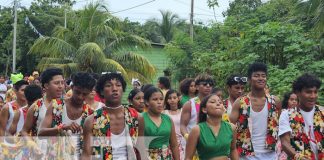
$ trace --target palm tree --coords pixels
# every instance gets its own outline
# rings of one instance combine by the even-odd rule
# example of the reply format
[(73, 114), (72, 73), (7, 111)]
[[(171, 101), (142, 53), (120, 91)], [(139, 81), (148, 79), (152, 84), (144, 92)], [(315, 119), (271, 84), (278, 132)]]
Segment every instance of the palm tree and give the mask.
[(309, 0), (305, 1), (302, 1), (298, 4), (297, 9), (299, 12), (300, 10), (302, 14), (306, 13), (308, 18), (310, 18), (312, 23), (313, 23), (315, 29), (320, 32), (323, 33), (324, 31), (324, 1), (322, 0)]
[[(157, 30), (156, 32), (160, 34), (163, 39), (161, 40), (167, 43), (171, 41), (172, 40), (175, 28), (178, 24), (182, 22), (178, 19), (178, 15), (171, 13), (173, 12), (160, 10), (161, 16), (162, 14), (162, 19), (161, 21), (156, 19), (148, 20), (146, 23), (146, 25), (152, 25), (156, 27), (152, 27)], [(153, 30), (152, 32), (154, 32)]]
[(145, 49), (150, 47), (150, 43), (146, 40), (138, 36), (123, 32), (120, 29), (120, 20), (115, 17), (110, 15), (106, 7), (98, 3), (94, 4), (89, 4), (84, 10), (75, 13), (71, 16), (73, 20), (68, 29), (61, 26), (55, 28), (51, 37), (41, 37), (35, 41), (29, 52), (30, 53), (42, 57), (38, 65), (38, 69), (43, 70), (49, 67), (58, 67), (64, 70), (65, 75), (69, 75), (73, 72), (78, 71), (94, 72), (99, 73), (105, 71), (120, 71), (128, 80), (132, 77), (137, 77), (143, 81), (146, 82), (152, 79), (156, 72), (155, 67), (144, 57), (133, 52), (122, 48), (133, 48), (138, 46)]

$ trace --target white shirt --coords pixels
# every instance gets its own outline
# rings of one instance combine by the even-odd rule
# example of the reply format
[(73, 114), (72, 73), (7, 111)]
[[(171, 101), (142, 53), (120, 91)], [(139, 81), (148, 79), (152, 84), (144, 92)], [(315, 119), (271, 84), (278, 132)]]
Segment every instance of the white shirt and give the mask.
[(124, 129), (121, 134), (116, 135), (112, 133), (111, 134), (111, 145), (113, 150), (112, 151), (113, 159), (116, 160), (127, 160), (127, 138), (128, 138), (126, 130), (126, 125)]
[[(313, 107), (313, 108), (310, 112), (306, 112), (300, 109), (300, 113), (302, 114), (305, 124), (304, 131), (307, 135), (312, 134), (310, 135), (311, 139), (315, 139), (313, 125), (313, 121), (314, 117), (315, 107)], [(284, 110), (281, 114), (280, 116), (279, 123), (279, 136), (280, 136), (288, 132), (292, 132), (292, 130), (290, 126), (288, 110)], [(312, 142), (310, 142), (310, 145), (312, 150), (315, 154), (316, 156), (318, 152), (316, 144)], [(311, 129), (310, 131), (309, 133), (309, 129)]]
[(255, 153), (264, 153), (271, 152), (267, 149), (266, 148), (266, 142), (267, 126), (268, 116), (267, 99), (263, 108), (260, 112), (257, 112), (253, 111), (252, 106), (252, 104), (250, 110), (251, 115), (249, 119), (249, 125), (252, 125), (251, 130), (252, 130), (251, 135), (251, 139)]
[(227, 112), (228, 115), (230, 115), (232, 110), (232, 104), (230, 100), (228, 99)]

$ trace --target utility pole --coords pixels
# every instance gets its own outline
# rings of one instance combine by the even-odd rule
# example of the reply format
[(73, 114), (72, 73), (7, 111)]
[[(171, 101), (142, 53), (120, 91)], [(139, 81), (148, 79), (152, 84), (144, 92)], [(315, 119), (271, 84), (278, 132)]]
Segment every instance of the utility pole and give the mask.
[(12, 71), (13, 73), (16, 72), (16, 42), (17, 26), (17, 0), (14, 0), (14, 26), (13, 41), (13, 62)]
[(64, 27), (66, 30), (67, 26), (67, 13), (66, 9), (67, 7), (67, 3), (65, 3), (64, 6)]
[(194, 0), (191, 0), (191, 6), (190, 21), (190, 36), (192, 43), (193, 41), (193, 23), (194, 9)]

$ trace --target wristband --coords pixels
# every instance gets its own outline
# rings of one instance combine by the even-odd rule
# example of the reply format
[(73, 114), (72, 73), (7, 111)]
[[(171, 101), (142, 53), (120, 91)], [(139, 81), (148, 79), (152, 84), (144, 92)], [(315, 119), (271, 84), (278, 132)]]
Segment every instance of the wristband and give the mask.
[(184, 133), (184, 137), (187, 141), (188, 140), (189, 134), (187, 132), (185, 135)]
[(58, 133), (62, 133), (61, 132), (63, 128), (64, 124), (61, 124), (57, 126)]

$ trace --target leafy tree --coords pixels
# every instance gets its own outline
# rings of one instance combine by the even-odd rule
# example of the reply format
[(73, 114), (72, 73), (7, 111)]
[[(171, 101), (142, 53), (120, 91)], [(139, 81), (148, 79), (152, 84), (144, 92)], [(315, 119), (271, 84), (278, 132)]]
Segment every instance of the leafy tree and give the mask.
[(112, 16), (107, 12), (105, 7), (99, 4), (89, 4), (85, 9), (78, 12), (74, 15), (71, 27), (67, 28), (59, 26), (56, 27), (53, 32), (52, 37), (47, 37), (47, 36), (37, 39), (31, 48), (29, 53), (33, 53), (43, 57), (38, 64), (38, 69), (43, 70), (48, 67), (55, 66), (64, 69), (66, 76), (77, 70), (90, 72), (119, 71), (127, 78), (132, 77), (138, 77), (144, 82), (149, 80), (155, 75), (155, 67), (147, 61), (147, 59), (128, 50), (123, 48), (131, 47), (136, 45), (145, 48), (149, 47), (150, 45), (146, 40), (136, 35), (123, 32), (120, 29), (120, 22), (117, 18)]

